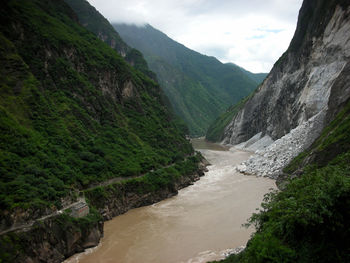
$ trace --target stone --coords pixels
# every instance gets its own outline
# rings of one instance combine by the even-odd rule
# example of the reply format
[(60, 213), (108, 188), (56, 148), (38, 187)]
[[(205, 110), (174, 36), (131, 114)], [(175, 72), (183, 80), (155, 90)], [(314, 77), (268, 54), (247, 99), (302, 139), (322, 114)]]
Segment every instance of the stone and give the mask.
[[(277, 61), (268, 76), (255, 92), (247, 101), (244, 106), (233, 118), (224, 131), (223, 144), (233, 145), (239, 149), (256, 151), (245, 164), (244, 172), (260, 176), (265, 174), (274, 179), (290, 161), (310, 146), (320, 134), (322, 130), (332, 119), (350, 97), (349, 87), (350, 57), (350, 8), (348, 3), (341, 6), (334, 3), (334, 8), (327, 9), (328, 14), (318, 15), (312, 12), (320, 10), (321, 1), (304, 0), (309, 3), (304, 5), (300, 12), (299, 20), (308, 17), (307, 21), (313, 25), (318, 25), (316, 29), (306, 24), (299, 24), (290, 46), (283, 56)], [(301, 28), (306, 28), (306, 32)]]

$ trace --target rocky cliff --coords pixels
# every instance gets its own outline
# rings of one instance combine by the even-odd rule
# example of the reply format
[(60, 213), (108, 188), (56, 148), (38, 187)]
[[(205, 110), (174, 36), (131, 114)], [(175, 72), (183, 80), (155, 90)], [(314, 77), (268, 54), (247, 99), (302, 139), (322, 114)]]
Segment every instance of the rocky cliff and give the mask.
[(255, 92), (246, 102), (243, 108), (236, 113), (229, 125), (225, 128), (223, 143), (234, 145), (241, 144), (238, 147), (257, 151), (257, 155), (253, 156), (239, 169), (244, 172), (275, 177), (287, 163), (299, 153), (307, 148), (320, 134), (322, 130), (344, 106), (350, 97), (349, 76), (350, 62), (350, 10), (348, 1), (317, 1), (305, 0), (300, 10), (298, 22), (295, 34), (288, 49), (275, 64), (268, 76)]
[(94, 220), (94, 216), (89, 215), (89, 217), (82, 220), (75, 220), (67, 215), (63, 215), (48, 219), (37, 223), (31, 228), (24, 231), (8, 234), (0, 236), (1, 252), (1, 258), (2, 262), (21, 262), (30, 263), (39, 262), (58, 263), (63, 261), (68, 257), (80, 252), (84, 251), (84, 249), (97, 246), (103, 234), (103, 220)]

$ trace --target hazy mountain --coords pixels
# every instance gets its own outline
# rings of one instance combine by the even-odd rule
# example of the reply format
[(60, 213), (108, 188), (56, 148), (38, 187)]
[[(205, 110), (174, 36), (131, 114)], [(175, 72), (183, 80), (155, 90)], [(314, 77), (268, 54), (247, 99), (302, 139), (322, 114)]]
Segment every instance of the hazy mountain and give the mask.
[(79, 23), (93, 33), (100, 39), (107, 44), (112, 48), (118, 52), (125, 60), (135, 68), (139, 70), (151, 78), (156, 79), (155, 74), (149, 70), (146, 62), (143, 57), (142, 53), (135, 49), (130, 47), (124, 42), (116, 31), (106, 18), (101, 15), (98, 11), (85, 0), (64, 0), (73, 10), (76, 14), (79, 20)]
[(253, 73), (249, 71), (248, 71), (241, 67), (233, 63), (226, 63), (225, 65), (231, 66), (233, 69), (234, 70), (240, 69), (238, 70), (240, 70), (248, 76), (259, 85), (259, 84), (263, 82), (263, 81), (266, 77), (269, 74), (267, 73)]
[(176, 42), (163, 33), (149, 25), (139, 27), (134, 25), (118, 24), (112, 24), (126, 43), (142, 52), (151, 70), (156, 73), (160, 83), (174, 108), (175, 112), (184, 119), (188, 126), (192, 135), (203, 135), (211, 122), (224, 110), (229, 106), (243, 98), (256, 88), (258, 82), (249, 75), (239, 69), (222, 63), (213, 57), (206, 56), (187, 48), (183, 45)]

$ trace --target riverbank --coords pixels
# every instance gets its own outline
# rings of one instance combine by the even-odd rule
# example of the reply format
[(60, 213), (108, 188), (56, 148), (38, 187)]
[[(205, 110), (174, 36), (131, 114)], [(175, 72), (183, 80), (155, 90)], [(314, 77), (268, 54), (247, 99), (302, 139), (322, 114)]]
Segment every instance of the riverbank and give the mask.
[(108, 220), (133, 208), (151, 204), (177, 194), (178, 190), (193, 183), (198, 180), (200, 176), (204, 175), (207, 163), (200, 154), (188, 157), (182, 161), (170, 166), (164, 167), (138, 178), (132, 178), (120, 181), (104, 186), (100, 186), (85, 190), (81, 193), (85, 196), (90, 207), (90, 215), (80, 218), (74, 218), (70, 217), (70, 211), (64, 212), (34, 223), (29, 228), (25, 228), (4, 234), (0, 236), (0, 241), (1, 247), (0, 251), (1, 257), (6, 262), (60, 262), (76, 253), (84, 251), (84, 249), (97, 246), (103, 234), (103, 221)]
[(119, 215), (123, 214), (131, 209), (153, 204), (160, 201), (178, 194), (178, 190), (179, 190), (190, 185), (199, 180), (200, 176), (203, 176), (207, 166), (209, 163), (200, 155), (189, 157), (186, 160), (175, 165), (160, 169), (153, 173), (146, 176), (135, 178), (104, 186), (91, 188), (83, 192), (89, 201), (89, 204), (97, 209), (102, 216), (104, 220), (109, 220)]
[(234, 170), (235, 165), (247, 159), (251, 153), (239, 151), (216, 151), (203, 149), (201, 151), (205, 158), (212, 164), (205, 176), (191, 186), (181, 189), (177, 195), (150, 206), (133, 209), (105, 223), (105, 234), (99, 246), (91, 251), (75, 256), (66, 262), (96, 263), (121, 262), (125, 263), (140, 262), (205, 262), (209, 260), (219, 259), (231, 251), (229, 248), (245, 245), (254, 229), (246, 229), (242, 226), (259, 205), (264, 195), (271, 188), (275, 188), (274, 181), (267, 178), (259, 178), (241, 175)]

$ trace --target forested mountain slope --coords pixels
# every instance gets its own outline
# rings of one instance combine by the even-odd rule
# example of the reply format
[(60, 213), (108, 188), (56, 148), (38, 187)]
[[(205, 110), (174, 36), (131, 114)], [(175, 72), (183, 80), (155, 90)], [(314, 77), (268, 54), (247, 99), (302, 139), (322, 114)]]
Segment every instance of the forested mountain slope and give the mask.
[(240, 70), (244, 73), (254, 81), (255, 81), (257, 85), (261, 84), (268, 74), (269, 73), (253, 73), (249, 71), (248, 71), (241, 67), (233, 63), (226, 63), (225, 65), (232, 67), (233, 70)]
[(206, 56), (189, 49), (171, 39), (163, 33), (149, 25), (139, 26), (120, 24), (112, 24), (127, 44), (141, 51), (144, 55), (151, 70), (156, 73), (162, 87), (169, 98), (173, 106), (176, 113), (183, 118), (189, 127), (192, 135), (204, 135), (209, 125), (221, 112), (247, 95), (256, 88), (257, 82), (249, 76), (238, 67), (233, 67), (230, 65), (223, 64), (215, 58)]
[[(112, 48), (79, 24), (77, 14), (62, 0), (36, 1), (20, 1), (12, 0), (3, 2), (0, 12), (0, 58), (1, 62), (0, 87), (0, 181), (1, 231), (36, 219), (54, 212), (76, 199), (77, 193), (82, 192), (94, 185), (112, 178), (145, 175), (142, 179), (130, 181), (139, 191), (156, 191), (169, 187), (175, 191), (174, 180), (193, 171), (193, 164), (197, 162), (192, 156), (193, 148), (185, 138), (184, 126), (179, 126), (163, 101), (163, 92), (155, 81), (132, 67)], [(69, 243), (69, 234), (64, 231), (75, 231), (86, 238), (91, 225), (101, 220), (92, 206), (92, 216), (81, 221), (73, 221), (65, 217), (54, 223), (40, 224), (30, 231), (45, 231), (40, 234), (31, 232), (33, 245), (27, 245), (29, 236), (1, 235), (1, 259), (5, 262), (14, 257), (20, 262), (24, 262), (19, 255), (28, 252), (32, 258), (53, 256), (58, 261), (62, 254), (55, 254), (59, 249), (66, 257), (81, 249), (79, 238)], [(46, 242), (60, 242), (53, 251)], [(44, 238), (55, 233), (66, 236), (52, 236), (49, 241)], [(73, 223), (85, 229), (81, 230), (69, 226)], [(40, 229), (44, 226), (56, 228), (51, 234), (52, 229)], [(169, 170), (162, 169), (170, 165), (176, 165)], [(128, 192), (137, 189), (130, 186)], [(95, 196), (90, 194), (90, 202)], [(60, 232), (56, 229), (65, 226)], [(67, 245), (72, 245), (64, 250)]]
[(64, 0), (73, 10), (77, 14), (80, 24), (96, 35), (96, 36), (115, 50), (130, 64), (134, 67), (156, 81), (156, 77), (154, 73), (148, 69), (147, 61), (145, 61), (141, 52), (129, 46), (124, 42), (116, 31), (106, 18), (105, 18), (92, 6), (85, 0)]

